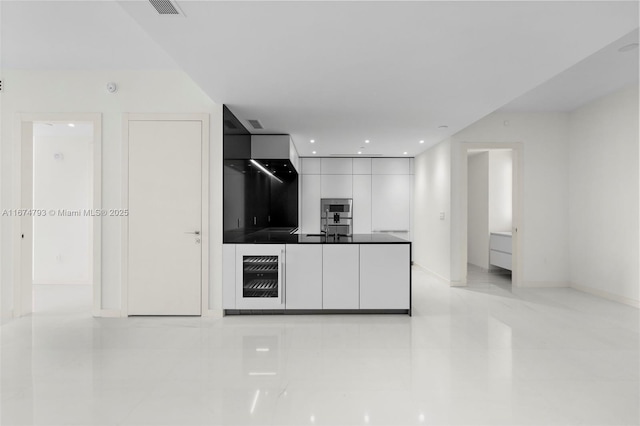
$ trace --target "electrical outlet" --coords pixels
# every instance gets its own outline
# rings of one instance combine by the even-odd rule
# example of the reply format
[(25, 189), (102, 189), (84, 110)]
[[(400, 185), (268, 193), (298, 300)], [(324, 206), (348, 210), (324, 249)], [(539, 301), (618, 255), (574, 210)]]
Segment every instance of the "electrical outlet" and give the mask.
[(3, 89), (3, 80), (0, 80), (0, 93)]

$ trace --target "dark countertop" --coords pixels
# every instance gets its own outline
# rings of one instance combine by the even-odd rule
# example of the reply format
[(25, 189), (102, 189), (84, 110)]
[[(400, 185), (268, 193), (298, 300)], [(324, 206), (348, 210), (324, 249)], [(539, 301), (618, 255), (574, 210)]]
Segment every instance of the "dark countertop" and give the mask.
[(225, 243), (232, 244), (410, 244), (410, 241), (399, 238), (391, 235), (378, 233), (370, 234), (357, 234), (347, 237), (340, 237), (336, 239), (332, 237), (316, 236), (309, 236), (306, 234), (291, 234), (284, 232), (260, 231), (240, 236), (229, 241), (225, 241)]

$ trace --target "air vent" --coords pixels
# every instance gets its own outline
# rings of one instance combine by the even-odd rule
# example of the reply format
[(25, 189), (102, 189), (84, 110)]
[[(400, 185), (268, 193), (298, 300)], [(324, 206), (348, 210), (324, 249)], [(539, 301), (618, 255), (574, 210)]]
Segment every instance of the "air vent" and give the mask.
[(224, 125), (227, 129), (231, 129), (235, 130), (238, 129), (238, 128), (233, 121), (229, 120), (224, 120)]
[(172, 1), (168, 0), (149, 0), (152, 6), (157, 10), (158, 14), (163, 15), (180, 15), (180, 12), (176, 6)]
[(249, 119), (248, 122), (255, 130), (261, 130), (265, 128), (262, 125), (258, 120), (254, 119)]

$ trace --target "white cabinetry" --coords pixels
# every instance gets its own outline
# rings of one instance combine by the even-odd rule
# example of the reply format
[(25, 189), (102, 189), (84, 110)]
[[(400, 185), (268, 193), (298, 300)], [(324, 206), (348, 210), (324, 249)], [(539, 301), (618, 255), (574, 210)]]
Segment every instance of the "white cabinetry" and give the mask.
[(301, 158), (302, 170), (302, 174), (321, 174), (321, 158)]
[(410, 310), (410, 244), (333, 244), (223, 244), (223, 309), (232, 311), (241, 310), (332, 310), (349, 309)]
[(353, 172), (353, 163), (351, 158), (321, 158), (321, 174), (346, 174), (351, 175)]
[(372, 175), (357, 175), (353, 174), (353, 234), (368, 234), (372, 232), (371, 219)]
[(331, 244), (323, 244), (323, 309), (359, 309), (359, 250), (360, 246), (356, 244), (343, 245)]
[(409, 158), (372, 158), (372, 174), (383, 174), (387, 175), (390, 174), (407, 175), (411, 173), (411, 163)]
[(353, 194), (352, 185), (352, 175), (323, 175), (321, 177), (321, 198), (352, 198)]
[(356, 175), (370, 175), (372, 171), (372, 158), (353, 158), (353, 174)]
[(502, 232), (504, 233), (490, 233), (490, 252), (489, 261), (490, 265), (494, 265), (508, 270), (512, 270), (512, 233)]
[(322, 245), (316, 244), (288, 244), (286, 247), (286, 295), (285, 300), (286, 309), (322, 309), (323, 288), (322, 290), (323, 260)]
[(411, 212), (411, 192), (412, 182), (411, 175), (372, 175), (372, 205), (371, 209), (372, 213), (372, 232), (409, 232), (410, 228)]
[(236, 244), (223, 244), (222, 280), (223, 305), (223, 309), (236, 309)]
[(320, 210), (321, 190), (321, 175), (300, 175), (301, 183), (301, 222), (300, 227), (303, 234), (320, 232)]
[(410, 275), (409, 244), (361, 244), (360, 249), (360, 309), (410, 309)]
[[(410, 240), (413, 174), (413, 158), (358, 158), (302, 158), (302, 168), (303, 172), (300, 197), (301, 229), (303, 233), (320, 233), (320, 217), (319, 206), (320, 198), (353, 198), (353, 230), (354, 234), (388, 231), (393, 235)], [(309, 176), (318, 176), (318, 178), (309, 178)]]

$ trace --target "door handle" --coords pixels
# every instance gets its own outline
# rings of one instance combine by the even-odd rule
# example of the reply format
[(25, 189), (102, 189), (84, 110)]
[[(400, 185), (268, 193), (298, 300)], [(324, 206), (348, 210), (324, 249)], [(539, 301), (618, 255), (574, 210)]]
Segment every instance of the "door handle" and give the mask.
[(281, 283), (282, 283), (280, 295), (281, 295), (280, 301), (281, 303), (286, 305), (286, 280), (285, 259), (285, 251), (281, 249)]
[(187, 234), (200, 235), (200, 231), (196, 231), (192, 232), (185, 232), (185, 234)]

